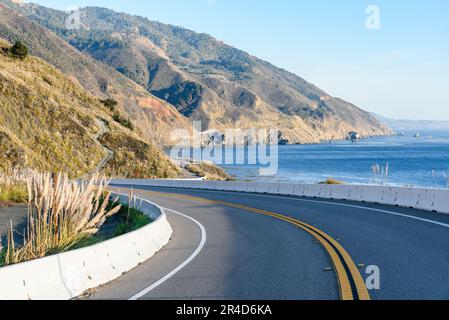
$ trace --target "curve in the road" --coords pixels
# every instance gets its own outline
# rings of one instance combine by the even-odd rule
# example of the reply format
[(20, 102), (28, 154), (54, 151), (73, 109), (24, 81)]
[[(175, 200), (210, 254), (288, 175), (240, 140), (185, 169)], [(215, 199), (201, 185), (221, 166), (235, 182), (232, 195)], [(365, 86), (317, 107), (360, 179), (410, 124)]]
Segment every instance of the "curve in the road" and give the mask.
[(187, 199), (200, 202), (226, 206), (241, 209), (245, 211), (261, 214), (285, 221), (298, 227), (310, 234), (322, 245), (328, 254), (334, 266), (340, 290), (340, 296), (342, 300), (370, 300), (369, 294), (363, 279), (353, 260), (344, 248), (334, 239), (322, 231), (312, 226), (297, 219), (277, 213), (228, 202), (212, 200), (204, 198), (185, 195), (160, 193), (152, 191), (152, 193), (162, 197), (172, 197), (182, 199)]
[[(198, 256), (174, 276), (141, 299), (256, 299), (338, 299), (339, 285), (333, 272), (324, 273), (323, 268), (330, 262), (328, 250), (321, 250), (327, 244), (336, 254), (344, 270), (345, 255), (333, 248), (326, 238), (312, 228), (318, 228), (338, 241), (333, 244), (341, 244), (361, 268), (365, 266), (377, 266), (380, 273), (379, 288), (370, 288), (371, 299), (447, 299), (449, 295), (449, 241), (447, 235), (449, 224), (449, 216), (426, 211), (375, 204), (274, 195), (220, 191), (123, 185), (119, 188), (133, 188), (141, 195), (165, 207), (186, 213), (204, 225), (208, 233), (208, 240), (204, 248)], [(182, 263), (197, 247), (200, 240), (198, 227), (189, 220), (171, 213), (167, 215), (174, 229), (174, 237), (166, 249), (152, 259), (112, 284), (98, 290), (92, 299), (127, 299), (163, 277), (166, 273)], [(306, 228), (310, 232), (298, 232), (298, 228)], [(316, 238), (313, 245), (310, 241), (310, 234)], [(283, 212), (282, 219), (274, 212)], [(253, 212), (261, 215), (252, 215), (247, 212)], [(367, 282), (369, 272), (366, 267)]]
[[(298, 198), (290, 196), (279, 196), (267, 194), (263, 194), (243, 193), (246, 195), (254, 197), (262, 197), (276, 199), (291, 200), (295, 201), (329, 205), (352, 208), (361, 209), (365, 211), (369, 211), (375, 213), (382, 213), (390, 215), (423, 222), (439, 226), (446, 228), (449, 228), (449, 224), (429, 219), (419, 217), (408, 214), (404, 214), (388, 210), (379, 209), (366, 206), (343, 203), (337, 202), (330, 200), (314, 200), (310, 199)], [(209, 193), (233, 194), (237, 194), (239, 192), (227, 191), (201, 190), (199, 191)], [(196, 189), (170, 188), (165, 188), (171, 190), (188, 190), (193, 191)]]
[(207, 233), (205, 227), (199, 222), (195, 219), (185, 214), (181, 213), (177, 211), (166, 208), (162, 208), (165, 210), (186, 218), (196, 224), (199, 228), (201, 232), (201, 238), (200, 242), (198, 246), (192, 254), (181, 264), (166, 275), (162, 278), (143, 290), (133, 296), (128, 300), (137, 300), (143, 297), (156, 288), (168, 280), (176, 274), (186, 266), (192, 261), (194, 260), (196, 256), (200, 253), (206, 243), (207, 237)]

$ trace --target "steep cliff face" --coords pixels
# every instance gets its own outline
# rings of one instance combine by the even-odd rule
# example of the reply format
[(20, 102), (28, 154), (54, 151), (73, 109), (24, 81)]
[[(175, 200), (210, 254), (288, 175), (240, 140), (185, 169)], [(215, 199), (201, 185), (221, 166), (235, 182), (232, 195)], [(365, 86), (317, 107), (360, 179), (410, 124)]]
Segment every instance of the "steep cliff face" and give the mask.
[[(121, 73), (103, 63), (84, 54), (72, 46), (50, 30), (29, 20), (20, 12), (29, 6), (27, 5), (18, 6), (3, 0), (0, 3), (0, 37), (11, 42), (20, 40), (28, 46), (32, 54), (41, 58), (55, 67), (78, 83), (91, 94), (100, 98), (112, 98), (119, 102), (117, 108), (131, 117), (136, 127), (144, 137), (164, 145), (170, 143), (169, 139), (171, 130), (175, 127), (187, 128), (190, 122), (178, 112), (173, 106), (149, 93), (146, 89)], [(46, 9), (48, 19), (54, 16), (62, 19), (65, 14), (51, 9)]]
[(179, 113), (193, 120), (202, 120), (203, 129), (221, 129), (231, 127), (245, 128), (258, 127), (277, 127), (283, 132), (284, 136), (294, 142), (305, 143), (323, 140), (344, 138), (349, 131), (357, 131), (363, 135), (380, 135), (391, 134), (390, 130), (368, 113), (345, 101), (332, 97), (320, 89), (295, 75), (223, 43), (206, 34), (199, 34), (192, 31), (105, 9), (88, 7), (81, 10), (81, 29), (73, 31), (65, 29), (64, 22), (69, 14), (29, 4), (23, 11), (32, 20), (54, 31), (79, 50), (108, 65), (147, 89), (152, 94), (176, 107)]

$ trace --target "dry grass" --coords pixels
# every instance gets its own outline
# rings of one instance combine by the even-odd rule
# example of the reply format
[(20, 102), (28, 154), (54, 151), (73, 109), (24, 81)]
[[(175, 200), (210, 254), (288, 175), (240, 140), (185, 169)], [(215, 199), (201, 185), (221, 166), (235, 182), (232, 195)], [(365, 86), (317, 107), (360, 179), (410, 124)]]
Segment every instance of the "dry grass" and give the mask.
[(104, 155), (101, 147), (94, 143), (91, 138), (98, 130), (93, 116), (97, 111), (101, 112), (102, 106), (79, 87), (51, 66), (44, 63), (39, 58), (31, 57), (22, 62), (0, 54), (0, 170), (7, 170), (12, 167), (19, 167), (23, 168), (32, 167), (41, 172), (52, 171), (62, 171), (67, 172), (73, 177), (82, 175), (92, 170)]
[(198, 163), (193, 163), (186, 165), (186, 169), (200, 177), (204, 177), (206, 180), (225, 181), (233, 181), (232, 177), (227, 174), (224, 169), (221, 168), (212, 163), (204, 162)]
[(4, 172), (0, 172), (0, 185), (6, 185), (8, 186), (13, 185), (26, 184), (27, 180), (35, 173), (30, 169), (14, 169)]
[(332, 178), (328, 178), (327, 180), (320, 183), (320, 184), (335, 185), (341, 185), (345, 183), (343, 182)]
[(382, 166), (378, 164), (377, 163), (371, 166), (372, 172), (373, 175), (372, 180), (374, 184), (380, 184), (382, 185), (389, 181), (388, 180), (388, 179), (390, 171), (390, 167), (388, 161), (385, 166)]
[(19, 204), (26, 203), (27, 201), (27, 195), (26, 186), (22, 185), (17, 186), (15, 185), (9, 186), (5, 186), (0, 184), (0, 206), (1, 206), (5, 204), (7, 205), (11, 203), (15, 204)]
[(97, 233), (99, 229), (106, 219), (119, 211), (121, 207), (119, 205), (108, 211), (107, 207), (112, 193), (105, 191), (108, 184), (106, 180), (97, 176), (92, 177), (85, 182), (79, 182), (70, 180), (67, 174), (39, 174), (35, 173), (27, 181), (29, 211), (27, 230), (23, 236), (24, 242), (22, 246), (15, 246), (12, 225), (9, 233), (7, 247), (3, 259), (5, 265), (13, 264), (43, 257), (51, 254), (63, 252), (70, 249), (80, 241)]
[(33, 172), (29, 170), (12, 170), (9, 172), (0, 172), (0, 205), (14, 203), (26, 203), (28, 198), (26, 183), (27, 180)]
[(108, 161), (103, 171), (104, 174), (112, 177), (135, 178), (175, 178), (180, 176), (180, 169), (172, 163), (156, 146), (139, 139), (131, 133), (126, 135), (116, 131), (110, 131), (99, 139), (102, 145), (115, 152), (112, 159)]
[[(82, 176), (93, 171), (106, 155), (103, 145), (114, 153), (112, 159), (106, 163), (102, 174), (138, 178), (155, 178), (178, 177), (181, 173), (154, 144), (145, 139), (145, 135), (137, 128), (132, 132), (113, 120), (114, 113), (70, 78), (39, 59), (31, 56), (24, 61), (13, 59), (2, 52), (4, 46), (0, 38), (0, 171), (12, 168), (32, 168), (40, 172), (66, 172), (73, 178)], [(108, 133), (99, 137), (101, 144), (96, 143), (96, 137), (100, 129), (97, 122), (101, 119), (107, 124)], [(127, 118), (126, 112), (121, 116)], [(122, 110), (117, 108), (117, 112)]]

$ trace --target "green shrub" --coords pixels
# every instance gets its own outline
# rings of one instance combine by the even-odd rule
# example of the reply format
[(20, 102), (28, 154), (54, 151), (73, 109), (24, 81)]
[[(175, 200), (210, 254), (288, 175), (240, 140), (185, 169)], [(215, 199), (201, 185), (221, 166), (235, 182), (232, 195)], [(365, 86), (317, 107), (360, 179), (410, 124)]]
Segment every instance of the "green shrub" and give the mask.
[(116, 107), (118, 104), (118, 102), (112, 99), (108, 98), (109, 99), (101, 100), (100, 100), (103, 105), (110, 109), (110, 111), (115, 111)]
[(128, 117), (128, 119), (127, 119), (123, 117), (118, 113), (115, 113), (113, 116), (113, 120), (115, 121), (124, 127), (125, 127), (131, 130), (132, 131), (134, 130), (134, 126)]
[[(109, 201), (106, 210), (112, 210), (121, 205), (120, 209), (113, 217), (106, 219), (105, 225), (111, 224), (112, 227), (111, 232), (107, 231), (104, 234), (100, 229), (99, 233), (92, 236), (86, 237), (77, 242), (75, 246), (71, 249), (78, 249), (94, 245), (139, 229), (147, 225), (152, 222), (151, 218), (137, 208), (131, 207), (129, 205), (113, 201)], [(1, 265), (1, 258), (0, 263)]]
[(2, 266), (6, 265), (6, 260), (5, 262), (6, 258), (7, 250), (5, 249), (1, 249), (0, 252), (0, 267), (4, 267)]
[(17, 41), (10, 49), (9, 51), (11, 56), (18, 59), (23, 60), (28, 56), (29, 52), (28, 48), (20, 41)]
[(26, 185), (22, 184), (20, 185), (0, 185), (0, 202), (25, 203), (26, 203), (28, 199), (28, 194), (27, 190)]
[(126, 204), (122, 204), (122, 206), (117, 216), (120, 220), (116, 227), (114, 232), (114, 236), (118, 236), (134, 231), (143, 227), (151, 223), (151, 218), (140, 210), (136, 208), (130, 207)]
[(96, 236), (91, 236), (83, 238), (75, 244), (72, 248), (74, 250), (86, 247), (95, 245), (104, 241), (108, 239), (106, 238), (101, 236), (95, 235)]

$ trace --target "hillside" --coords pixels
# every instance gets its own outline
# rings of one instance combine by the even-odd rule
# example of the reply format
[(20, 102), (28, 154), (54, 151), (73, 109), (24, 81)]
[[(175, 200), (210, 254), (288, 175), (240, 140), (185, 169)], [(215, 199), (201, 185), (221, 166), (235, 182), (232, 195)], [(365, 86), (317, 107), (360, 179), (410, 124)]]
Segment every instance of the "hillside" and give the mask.
[[(161, 99), (156, 98), (135, 82), (108, 66), (82, 53), (52, 32), (46, 28), (32, 22), (17, 11), (27, 7), (14, 5), (10, 1), (0, 0), (0, 37), (13, 43), (19, 39), (28, 46), (32, 54), (41, 58), (78, 82), (83, 88), (96, 97), (111, 98), (119, 102), (118, 108), (130, 116), (137, 128), (143, 136), (164, 145), (169, 144), (169, 134), (173, 128), (187, 128), (189, 124), (186, 118), (179, 114), (175, 108)], [(48, 10), (48, 15), (62, 17), (60, 12)]]
[(53, 31), (73, 46), (95, 59), (108, 65), (147, 89), (152, 94), (175, 106), (179, 113), (191, 119), (203, 121), (203, 129), (215, 128), (220, 129), (232, 126), (240, 128), (261, 127), (278, 127), (286, 138), (295, 143), (316, 142), (320, 140), (341, 139), (350, 131), (356, 130), (362, 135), (378, 135), (391, 134), (390, 130), (382, 125), (377, 119), (361, 109), (345, 101), (333, 97), (311, 84), (295, 75), (223, 43), (206, 34), (200, 34), (182, 28), (151, 21), (145, 18), (115, 12), (107, 9), (90, 7), (81, 9), (81, 30), (66, 30), (65, 23), (68, 13), (30, 4), (20, 8), (21, 12), (33, 21)]
[(377, 118), (391, 128), (397, 131), (449, 131), (449, 121), (423, 120), (394, 119), (388, 118), (376, 114), (372, 114)]
[(23, 61), (10, 57), (7, 50), (11, 45), (0, 39), (0, 171), (16, 167), (29, 167), (44, 171), (65, 171), (76, 177), (92, 172), (100, 165), (106, 174), (133, 177), (176, 177), (180, 172), (156, 147), (142, 139), (135, 133), (114, 120), (112, 112), (76, 82), (40, 59), (32, 56)]

